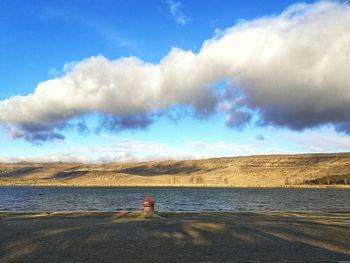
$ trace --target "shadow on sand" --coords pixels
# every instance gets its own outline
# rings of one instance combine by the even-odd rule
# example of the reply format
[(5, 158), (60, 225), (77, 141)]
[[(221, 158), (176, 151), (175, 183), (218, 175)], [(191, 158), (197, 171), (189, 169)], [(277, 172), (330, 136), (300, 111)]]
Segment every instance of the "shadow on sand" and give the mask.
[(350, 260), (350, 213), (345, 213), (161, 213), (162, 219), (143, 219), (140, 213), (130, 212), (111, 213), (74, 212), (70, 213), (36, 213), (28, 214), (0, 213), (0, 262), (265, 262)]

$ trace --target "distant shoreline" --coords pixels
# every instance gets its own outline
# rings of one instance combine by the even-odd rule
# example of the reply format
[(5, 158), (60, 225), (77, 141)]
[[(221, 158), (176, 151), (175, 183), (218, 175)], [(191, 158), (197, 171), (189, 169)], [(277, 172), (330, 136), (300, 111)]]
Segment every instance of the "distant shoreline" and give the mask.
[(157, 161), (133, 163), (116, 163), (96, 165), (87, 165), (79, 163), (18, 163), (6, 164), (0, 163), (0, 185), (12, 186), (16, 185), (27, 186), (144, 186), (167, 187), (229, 187), (288, 188), (350, 188), (350, 153), (337, 153), (333, 154), (272, 155), (216, 158), (210, 159), (178, 161)]
[(324, 189), (329, 188), (346, 189), (350, 189), (350, 185), (297, 185), (275, 186), (249, 186), (229, 185), (231, 186), (223, 185), (88, 185), (60, 184), (40, 184), (42, 183), (36, 184), (4, 184), (0, 182), (0, 186), (12, 186), (43, 187), (172, 187), (195, 188), (202, 188), (211, 187), (216, 188), (214, 187), (221, 188), (269, 188), (292, 189)]

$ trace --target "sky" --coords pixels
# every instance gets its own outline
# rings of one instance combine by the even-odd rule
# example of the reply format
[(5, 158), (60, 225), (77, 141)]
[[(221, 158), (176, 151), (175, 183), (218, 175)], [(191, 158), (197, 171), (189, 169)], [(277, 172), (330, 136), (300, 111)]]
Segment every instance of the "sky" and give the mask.
[(194, 0), (152, 0), (148, 1), (122, 0), (21, 1), (17, 0), (0, 0), (0, 162), (37, 161), (73, 161), (88, 163), (101, 163), (177, 159), (189, 159), (266, 154), (289, 154), (350, 151), (350, 6), (342, 1), (309, 1), (275, 0), (268, 1)]

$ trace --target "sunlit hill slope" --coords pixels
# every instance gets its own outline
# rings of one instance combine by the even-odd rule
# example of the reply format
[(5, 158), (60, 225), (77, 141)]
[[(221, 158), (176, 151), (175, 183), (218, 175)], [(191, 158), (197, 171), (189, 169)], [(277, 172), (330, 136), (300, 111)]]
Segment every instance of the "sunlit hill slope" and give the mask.
[(128, 163), (118, 163), (99, 165), (88, 165), (77, 163), (30, 163), (24, 162), (12, 164), (0, 164), (0, 185), (54, 185), (87, 186), (217, 186), (262, 187), (305, 187), (309, 186), (318, 187), (347, 187), (350, 182), (350, 153), (339, 153), (335, 154), (274, 155), (218, 158), (199, 160)]

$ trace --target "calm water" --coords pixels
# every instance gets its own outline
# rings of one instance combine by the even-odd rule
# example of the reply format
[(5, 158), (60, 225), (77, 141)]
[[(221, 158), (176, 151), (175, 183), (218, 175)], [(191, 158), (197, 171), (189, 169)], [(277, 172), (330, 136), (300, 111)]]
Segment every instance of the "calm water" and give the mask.
[(193, 188), (151, 187), (38, 187), (0, 187), (0, 210), (5, 211), (66, 210), (141, 210), (144, 197), (150, 195), (156, 199), (156, 210), (161, 211), (270, 211), (331, 210), (350, 210), (350, 189), (290, 189), (274, 188), (270, 189), (254, 188)]

